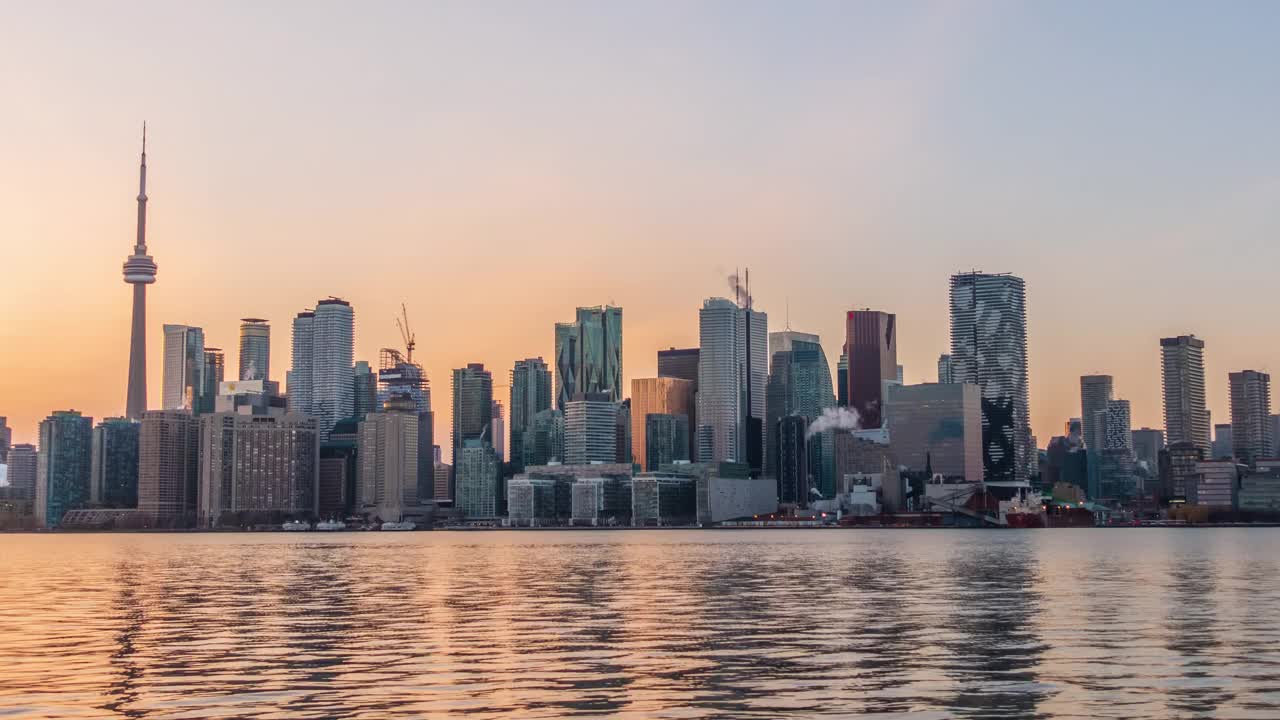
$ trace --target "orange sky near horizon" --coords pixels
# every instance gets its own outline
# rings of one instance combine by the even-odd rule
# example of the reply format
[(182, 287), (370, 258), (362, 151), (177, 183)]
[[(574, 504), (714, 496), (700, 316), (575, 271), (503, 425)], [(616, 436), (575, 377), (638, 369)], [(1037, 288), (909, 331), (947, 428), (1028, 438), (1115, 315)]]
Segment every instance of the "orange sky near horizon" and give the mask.
[[(552, 355), (554, 322), (572, 319), (576, 306), (610, 303), (623, 306), (625, 380), (655, 375), (658, 349), (696, 345), (698, 309), (705, 297), (727, 294), (726, 275), (750, 266), (754, 297), (771, 325), (818, 333), (834, 367), (848, 308), (870, 307), (896, 313), (907, 382), (934, 381), (936, 357), (948, 349), (947, 276), (968, 269), (1016, 273), (1027, 281), (1031, 420), (1041, 446), (1079, 411), (1079, 375), (1110, 372), (1119, 397), (1132, 400), (1134, 427), (1161, 427), (1158, 338), (1192, 332), (1206, 340), (1207, 394), (1215, 423), (1228, 420), (1227, 372), (1267, 368), (1280, 351), (1270, 314), (1280, 218), (1278, 105), (1255, 91), (1274, 59), (1268, 38), (1232, 24), (1234, 55), (1214, 55), (1214, 26), (1173, 29), (1119, 12), (1103, 30), (1082, 9), (914, 3), (884, 7), (817, 4), (779, 16), (776, 9), (669, 5), (494, 7), (389, 3), (368, 9), (320, 4), (297, 11), (232, 3), (196, 8), (147, 3), (116, 6), (19, 6), (3, 10), (18, 32), (0, 48), (0, 90), (13, 104), (0, 117), (0, 136), (9, 139), (1, 168), (0, 407), (19, 442), (34, 442), (39, 419), (68, 407), (99, 418), (124, 413), (131, 294), (120, 273), (133, 241), (139, 130), (148, 120), (149, 244), (160, 270), (148, 298), (149, 404), (160, 405), (162, 323), (200, 325), (236, 369), (239, 317), (263, 317), (272, 322), (272, 379), (285, 379), (292, 316), (329, 294), (349, 299), (356, 314), (356, 357), (376, 364), (378, 347), (400, 345), (394, 318), (406, 303), (433, 391), (437, 442), (448, 446), (450, 369), (485, 362), (505, 404), (509, 369), (517, 358)], [(1131, 30), (1138, 25), (1159, 35), (1135, 44)]]

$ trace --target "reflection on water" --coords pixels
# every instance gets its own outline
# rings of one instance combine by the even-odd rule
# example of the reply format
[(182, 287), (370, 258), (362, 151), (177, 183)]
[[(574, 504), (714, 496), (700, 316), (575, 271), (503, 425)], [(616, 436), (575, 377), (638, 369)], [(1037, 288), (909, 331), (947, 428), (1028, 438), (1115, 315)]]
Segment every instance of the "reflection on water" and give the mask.
[(465, 714), (475, 717), (763, 718), (914, 713), (921, 717), (1280, 717), (1280, 529), (1025, 531), (655, 531), (216, 535), (17, 535), (0, 537), (0, 715), (37, 718), (371, 717)]

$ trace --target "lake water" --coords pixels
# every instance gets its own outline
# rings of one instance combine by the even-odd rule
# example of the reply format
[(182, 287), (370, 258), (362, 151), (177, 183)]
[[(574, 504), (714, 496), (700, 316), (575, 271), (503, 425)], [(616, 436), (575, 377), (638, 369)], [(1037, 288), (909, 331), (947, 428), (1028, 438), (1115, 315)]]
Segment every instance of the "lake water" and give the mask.
[(916, 713), (920, 717), (1280, 717), (1280, 529), (1085, 529), (1028, 531), (930, 530), (580, 531), (252, 534), (81, 534), (0, 536), (0, 718), (414, 718), (465, 714), (471, 717), (764, 718)]

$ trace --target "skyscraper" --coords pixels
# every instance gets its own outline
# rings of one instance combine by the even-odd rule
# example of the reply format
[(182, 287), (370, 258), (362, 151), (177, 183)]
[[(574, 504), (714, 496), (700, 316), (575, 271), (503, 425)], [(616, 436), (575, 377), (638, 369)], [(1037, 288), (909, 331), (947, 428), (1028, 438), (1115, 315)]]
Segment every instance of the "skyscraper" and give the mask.
[[(770, 345), (773, 349), (766, 392), (767, 464), (766, 471), (780, 478), (781, 466), (776, 466), (782, 429), (781, 420), (790, 416), (806, 418), (806, 424), (822, 415), (825, 409), (835, 406), (830, 367), (817, 335), (788, 331), (770, 333)], [(804, 464), (817, 489), (826, 497), (831, 497), (835, 490), (834, 459), (834, 435), (828, 431), (810, 436), (803, 434), (809, 455)], [(802, 505), (808, 503), (808, 496), (802, 494), (799, 501)], [(807, 480), (803, 493), (809, 492)]]
[(137, 508), (138, 492), (138, 462), (140, 423), (123, 418), (107, 418), (93, 429), (92, 438), (89, 504), (96, 506), (114, 508)]
[(387, 401), (383, 412), (369, 414), (360, 425), (358, 460), (361, 466), (359, 474), (361, 509), (367, 515), (384, 521), (401, 522), (406, 509), (419, 505), (420, 454), (431, 451), (418, 446), (418, 415), (411, 399), (406, 395), (397, 395)]
[(767, 345), (767, 314), (722, 298), (705, 299), (699, 315), (700, 340), (698, 394), (697, 399), (699, 461), (716, 463), (726, 461), (747, 463), (758, 472), (764, 455), (764, 422), (768, 368)]
[(1269, 374), (1252, 370), (1229, 373), (1229, 382), (1232, 432), (1232, 444), (1235, 456), (1243, 463), (1254, 465), (1258, 458), (1275, 456), (1275, 441), (1270, 420), (1271, 403)]
[(1133, 472), (1133, 453), (1130, 404), (1128, 400), (1112, 399), (1106, 402), (1104, 409), (1095, 413), (1094, 422), (1101, 448), (1089, 451), (1091, 460), (1096, 457), (1099, 463), (1100, 496), (1108, 498), (1123, 498), (1133, 496), (1136, 492), (1136, 479)]
[(313, 376), (314, 330), (315, 312), (308, 309), (295, 315), (292, 326), (291, 367), (286, 376), (288, 405), (290, 412), (301, 414), (310, 414), (312, 410), (313, 386)]
[(658, 377), (673, 377), (693, 382), (695, 392), (698, 378), (699, 356), (699, 348), (670, 348), (666, 350), (659, 350), (657, 354)]
[(539, 357), (516, 360), (510, 375), (510, 461), (515, 472), (521, 472), (525, 464), (525, 433), (531, 429), (537, 414), (551, 407), (552, 389), (551, 373), (543, 359)]
[(188, 524), (195, 521), (198, 490), (198, 457), (199, 439), (197, 418), (189, 411), (181, 410), (146, 411), (141, 422), (139, 446), (138, 493), (138, 509), (163, 526)]
[(858, 413), (861, 427), (866, 429), (883, 427), (883, 412), (885, 388), (888, 383), (897, 382), (896, 318), (894, 314), (866, 309), (848, 311), (846, 319), (846, 349), (848, 356), (848, 382), (849, 404)]
[(7, 417), (0, 415), (0, 464), (7, 464), (7, 457), (12, 438), (12, 430), (7, 424)]
[[(463, 445), (463, 441), (473, 439), (492, 445), (489, 434), (491, 430), (492, 394), (492, 376), (482, 363), (472, 363), (463, 368), (454, 369), (452, 380), (452, 422), (451, 445), (455, 454)], [(458, 464), (455, 458), (455, 469)]]
[(466, 439), (461, 447), (455, 449), (455, 507), (459, 508), (465, 517), (482, 519), (493, 518), (499, 515), (500, 466), (490, 444), (477, 439)]
[(243, 415), (221, 412), (199, 418), (198, 515), (200, 527), (214, 527), (224, 524), (274, 523), (282, 516), (309, 518), (318, 513), (318, 493), (319, 441), (314, 418), (293, 414), (279, 416)]
[(948, 354), (943, 354), (939, 356), (937, 364), (937, 382), (940, 384), (949, 384), (954, 383), (954, 377), (952, 367), (952, 357)]
[(1028, 482), (1029, 458), (1034, 457), (1030, 430), (1025, 293), (1024, 280), (1009, 274), (990, 274), (975, 271), (953, 275), (950, 280), (951, 350), (954, 381), (978, 384), (982, 393), (984, 480), (989, 485), (1023, 485)]
[(35, 445), (19, 443), (11, 446), (7, 460), (9, 489), (7, 498), (14, 503), (19, 514), (28, 515), (33, 514), (33, 505), (35, 500), (38, 475), (38, 453)]
[(779, 504), (800, 507), (807, 507), (809, 499), (809, 482), (813, 474), (809, 466), (810, 454), (807, 447), (807, 428), (810, 420), (802, 415), (786, 415), (777, 419), (771, 428), (775, 457), (769, 462), (776, 476), (778, 499)]
[(687, 380), (672, 377), (634, 378), (631, 383), (631, 407), (630, 418), (632, 425), (631, 436), (633, 461), (646, 469), (652, 464), (647, 462), (648, 440), (648, 416), (653, 414), (676, 415), (686, 418), (684, 435), (687, 445), (678, 457), (688, 459), (692, 450), (688, 437), (689, 417), (694, 404), (693, 383)]
[(607, 393), (614, 402), (622, 401), (622, 308), (610, 306), (577, 307), (575, 322), (571, 323), (557, 323), (555, 329), (555, 362), (557, 407), (563, 410), (567, 402), (578, 393)]
[(347, 301), (333, 296), (317, 302), (313, 326), (312, 375), (312, 408), (309, 414), (316, 418), (322, 442), (326, 440), (337, 421), (350, 417), (354, 412), (353, 358), (354, 328), (354, 315), (352, 307)]
[(841, 407), (847, 407), (849, 403), (848, 380), (848, 370), (849, 366), (848, 361), (847, 346), (842, 351), (837, 363), (836, 384), (837, 382), (837, 405)]
[(930, 470), (948, 477), (961, 477), (970, 482), (982, 481), (984, 477), (982, 449), (981, 393), (977, 385), (953, 383), (908, 385), (891, 387), (886, 398), (886, 408), (893, 418), (892, 447), (897, 463), (915, 471)]
[(162, 407), (166, 410), (186, 410), (200, 413), (203, 394), (206, 388), (205, 374), (204, 334), (202, 328), (166, 323), (163, 327), (164, 335), (163, 400)]
[(617, 444), (617, 418), (620, 404), (611, 401), (609, 393), (580, 393), (567, 404), (564, 414), (565, 463), (572, 465), (585, 465), (593, 462), (614, 463), (618, 457)]
[(270, 380), (270, 326), (265, 319), (255, 318), (242, 318), (240, 328), (238, 380)]
[(354, 366), (353, 373), (353, 416), (358, 420), (362, 420), (369, 414), (377, 411), (379, 391), (378, 380), (367, 361), (357, 361)]
[(219, 348), (205, 347), (203, 355), (204, 363), (204, 382), (196, 409), (197, 413), (209, 413), (214, 411), (215, 401), (221, 385), (225, 378), (225, 357), (223, 351)]
[(1168, 445), (1183, 442), (1191, 442), (1208, 454), (1211, 450), (1210, 435), (1210, 420), (1205, 402), (1204, 361), (1204, 341), (1192, 335), (1161, 338), (1162, 383), (1166, 441)]
[(690, 448), (688, 415), (679, 414), (649, 413), (645, 416), (645, 447), (643, 456), (635, 459), (645, 471), (654, 472), (663, 466), (679, 461), (690, 461)]
[(491, 401), (490, 424), (490, 431), (489, 436), (492, 440), (496, 458), (500, 464), (505, 461), (506, 441), (506, 435), (503, 405), (496, 399)]
[(83, 416), (76, 410), (54, 412), (40, 423), (35, 508), (37, 523), (45, 527), (57, 527), (66, 511), (87, 506), (90, 497), (92, 430), (92, 418)]
[(1080, 379), (1082, 433), (1086, 449), (1100, 452), (1105, 446), (1100, 427), (1095, 418), (1096, 414), (1106, 410), (1107, 404), (1113, 397), (1113, 378), (1109, 375), (1084, 375)]
[(136, 242), (133, 254), (128, 257), (123, 266), (124, 281), (133, 286), (132, 317), (126, 417), (137, 421), (147, 409), (146, 337), (146, 286), (156, 281), (157, 265), (148, 253), (146, 241), (146, 141), (145, 122), (143, 128), (139, 192), (137, 198)]

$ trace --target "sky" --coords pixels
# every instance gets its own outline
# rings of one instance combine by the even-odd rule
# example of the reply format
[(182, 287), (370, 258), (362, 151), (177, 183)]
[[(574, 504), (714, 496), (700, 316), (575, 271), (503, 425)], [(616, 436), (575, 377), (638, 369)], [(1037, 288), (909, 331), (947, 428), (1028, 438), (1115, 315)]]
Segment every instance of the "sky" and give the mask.
[(273, 323), (272, 372), (281, 381), (288, 366), (290, 318), (330, 294), (348, 299), (356, 313), (356, 357), (376, 363), (378, 347), (401, 345), (394, 318), (405, 302), (433, 390), (437, 441), (448, 445), (450, 368), (483, 361), (505, 402), (513, 360), (553, 354), (553, 323), (571, 319), (576, 305), (623, 306), (625, 378), (654, 376), (658, 348), (696, 346), (701, 301), (727, 292), (726, 275), (749, 266), (753, 293), (771, 326), (820, 333), (830, 362), (839, 357), (845, 310), (868, 307), (896, 313), (907, 382), (934, 381), (937, 355), (948, 350), (947, 281), (956, 270), (1012, 271), (1027, 280), (1031, 418), (1041, 446), (1079, 411), (1079, 375), (1112, 373), (1117, 396), (1131, 400), (1135, 426), (1161, 427), (1158, 338), (1191, 332), (1205, 339), (1208, 395), (1214, 422), (1228, 421), (1227, 372), (1269, 368), (1280, 353), (1272, 290), (1280, 251), (1280, 98), (1275, 91), (1280, 4), (1261, 2), (706, 2), (36, 3), (0, 0), (0, 139), (0, 407), (19, 442), (35, 440), (37, 422), (53, 410), (73, 408), (100, 419), (124, 412), (131, 294), (120, 273), (133, 242), (140, 126), (148, 121), (148, 242), (160, 270), (148, 296), (149, 400), (160, 406), (162, 323), (197, 324), (237, 368), (238, 318), (256, 315)]

